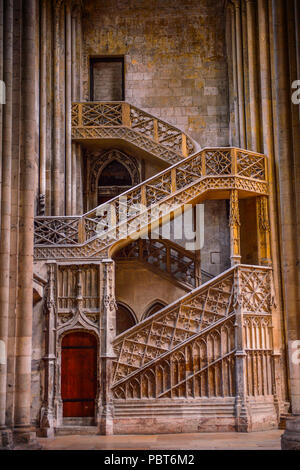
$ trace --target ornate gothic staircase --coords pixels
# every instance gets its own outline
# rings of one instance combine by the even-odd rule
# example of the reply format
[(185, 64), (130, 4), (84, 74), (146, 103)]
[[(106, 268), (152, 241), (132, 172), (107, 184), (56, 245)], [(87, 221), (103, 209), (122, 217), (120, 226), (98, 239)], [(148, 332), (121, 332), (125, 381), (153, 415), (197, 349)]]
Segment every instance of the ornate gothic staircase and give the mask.
[(266, 156), (235, 148), (218, 148), (216, 149), (204, 149), (194, 155), (183, 160), (108, 202), (81, 216), (68, 217), (35, 217), (35, 259), (42, 259), (99, 259), (110, 256), (126, 242), (130, 241), (130, 237), (137, 237), (148, 231), (150, 227), (155, 228), (161, 225), (169, 218), (180, 213), (185, 205), (199, 202), (207, 197), (213, 192), (215, 198), (230, 198), (230, 192), (234, 190), (239, 191), (242, 197), (268, 195), (268, 187), (266, 169)]
[(138, 261), (152, 270), (161, 276), (164, 275), (173, 282), (178, 284), (186, 290), (190, 290), (213, 278), (214, 276), (200, 268), (199, 258), (196, 252), (184, 249), (182, 246), (167, 239), (139, 239), (134, 241), (117, 252), (115, 258), (115, 262), (130, 261)]
[(142, 151), (162, 160), (169, 164), (173, 164), (194, 153), (198, 148), (197, 143), (179, 129), (172, 125), (155, 117), (136, 107), (126, 102), (87, 102), (85, 103), (73, 103), (72, 110), (72, 137), (73, 141), (85, 143), (95, 141), (99, 143), (107, 142), (111, 144), (114, 143), (126, 142), (126, 147), (134, 147), (137, 151)]
[[(73, 139), (78, 141), (89, 140), (126, 141), (173, 166), (80, 217), (35, 217), (35, 261), (41, 265), (49, 263), (49, 279), (47, 299), (48, 313), (47, 362), (46, 381), (56, 384), (56, 396), (47, 385), (43, 417), (47, 427), (50, 421), (48, 417), (56, 410), (56, 424), (61, 421), (62, 405), (60, 394), (60, 337), (75, 328), (86, 328), (99, 337), (101, 381), (97, 419), (103, 432), (127, 433), (152, 432), (190, 432), (202, 430), (235, 430), (244, 431), (264, 429), (265, 421), (276, 426), (279, 414), (276, 383), (276, 360), (273, 355), (272, 332), (273, 288), (271, 267), (237, 265), (199, 287), (200, 272), (196, 270), (196, 259), (176, 245), (162, 240), (141, 240), (141, 236), (159, 227), (180, 213), (186, 204), (194, 205), (207, 198), (230, 199), (231, 254), (233, 263), (238, 262), (239, 224), (238, 198), (258, 197), (260, 213), (263, 219), (268, 188), (267, 159), (264, 155), (236, 148), (207, 148), (190, 155), (195, 149), (193, 142), (179, 130), (126, 103), (74, 103), (73, 108)], [(113, 256), (151, 263), (151, 251), (153, 266), (163, 272), (188, 284), (191, 292), (116, 338), (112, 338), (115, 303)], [(266, 224), (261, 224), (258, 229), (266, 232)], [(111, 361), (114, 356), (113, 373), (111, 378)]]
[[(241, 265), (232, 268), (183, 297), (117, 337), (113, 343), (117, 357), (115, 362), (112, 388), (120, 433), (124, 426), (125, 416), (133, 421), (133, 430), (137, 420), (145, 420), (145, 425), (151, 414), (157, 428), (166, 425), (166, 417), (173, 417), (173, 430), (179, 425), (181, 430), (215, 429), (227, 427), (241, 431), (259, 429), (263, 426), (261, 412), (276, 426), (278, 412), (274, 398), (275, 384), (272, 338), (272, 311), (273, 303), (272, 270), (268, 268)], [(183, 420), (177, 416), (185, 415)], [(199, 417), (192, 416), (199, 413)]]

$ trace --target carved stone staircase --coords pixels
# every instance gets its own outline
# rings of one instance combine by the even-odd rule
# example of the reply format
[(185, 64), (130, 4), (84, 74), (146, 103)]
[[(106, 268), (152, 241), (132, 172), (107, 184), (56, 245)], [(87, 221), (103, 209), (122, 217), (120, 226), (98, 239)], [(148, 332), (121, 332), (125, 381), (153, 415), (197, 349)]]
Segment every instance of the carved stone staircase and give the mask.
[[(171, 242), (163, 240), (141, 240), (141, 236), (161, 226), (181, 212), (186, 204), (194, 205), (207, 198), (244, 198), (268, 195), (267, 157), (263, 155), (236, 148), (207, 148), (195, 153), (195, 144), (181, 131), (126, 103), (74, 103), (72, 110), (73, 139), (79, 142), (86, 141), (126, 142), (166, 162), (170, 167), (119, 196), (81, 216), (35, 217), (35, 263), (40, 266), (49, 263), (49, 281), (47, 298), (48, 314), (47, 364), (45, 376), (49, 383), (56, 383), (56, 397), (47, 385), (44, 412), (47, 429), (56, 408), (56, 425), (62, 422), (62, 403), (60, 395), (60, 360), (58, 354), (62, 335), (75, 328), (86, 328), (98, 337), (101, 348), (100, 364), (102, 389), (95, 417), (101, 432), (128, 433), (187, 432), (227, 430), (249, 431), (277, 425), (280, 414), (276, 386), (276, 359), (273, 354), (272, 335), (272, 318), (273, 296), (272, 269), (267, 267), (237, 265), (201, 286), (201, 275), (195, 257)], [(113, 257), (121, 259), (137, 259), (186, 284), (194, 290), (116, 338), (109, 336), (114, 329), (115, 302)], [(231, 218), (238, 227), (238, 216), (232, 211)], [(234, 250), (236, 233), (233, 228), (231, 242)]]
[(115, 262), (138, 261), (147, 266), (160, 276), (164, 275), (172, 282), (177, 283), (186, 290), (190, 290), (215, 277), (204, 270), (199, 268), (199, 260), (196, 252), (190, 251), (185, 249), (181, 246), (167, 239), (150, 239), (139, 239), (126, 246), (116, 253)]
[(162, 224), (169, 218), (181, 212), (184, 205), (197, 203), (204, 199), (214, 192), (214, 198), (229, 198), (231, 190), (236, 190), (240, 192), (241, 197), (268, 195), (268, 187), (266, 169), (266, 156), (235, 148), (218, 148), (216, 149), (204, 149), (194, 155), (183, 160), (108, 202), (81, 216), (67, 217), (35, 217), (35, 259), (102, 259), (110, 256), (125, 243), (129, 242), (131, 237), (135, 237)]
[(117, 432), (133, 432), (139, 424), (147, 434), (147, 424), (152, 423), (149, 432), (168, 430), (174, 432), (187, 431), (231, 429), (240, 431), (261, 429), (266, 419), (275, 426), (278, 418), (274, 396), (275, 381), (272, 342), (272, 272), (270, 268), (239, 265), (228, 270), (117, 337), (114, 342), (114, 348), (117, 356), (114, 367), (113, 390)]
[(142, 110), (126, 102), (86, 102), (84, 103), (73, 103), (72, 110), (72, 139), (77, 142), (88, 142), (97, 141), (97, 143), (115, 143), (126, 142), (127, 146), (132, 147), (139, 151), (143, 151), (164, 161), (168, 164), (173, 164), (194, 153), (198, 148), (197, 143), (179, 129), (162, 120), (158, 119)]

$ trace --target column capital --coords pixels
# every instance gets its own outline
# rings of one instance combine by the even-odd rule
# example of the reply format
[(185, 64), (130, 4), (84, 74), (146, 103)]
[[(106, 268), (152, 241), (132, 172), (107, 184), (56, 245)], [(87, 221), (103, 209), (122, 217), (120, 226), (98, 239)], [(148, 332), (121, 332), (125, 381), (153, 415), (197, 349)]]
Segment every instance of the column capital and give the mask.
[(54, 8), (57, 13), (64, 4), (65, 4), (65, 0), (54, 0)]
[(232, 0), (232, 2), (236, 9), (240, 9), (241, 7), (241, 1), (239, 0)]
[(82, 7), (82, 0), (71, 0), (72, 6), (71, 4), (72, 10), (72, 16), (74, 17), (81, 13)]

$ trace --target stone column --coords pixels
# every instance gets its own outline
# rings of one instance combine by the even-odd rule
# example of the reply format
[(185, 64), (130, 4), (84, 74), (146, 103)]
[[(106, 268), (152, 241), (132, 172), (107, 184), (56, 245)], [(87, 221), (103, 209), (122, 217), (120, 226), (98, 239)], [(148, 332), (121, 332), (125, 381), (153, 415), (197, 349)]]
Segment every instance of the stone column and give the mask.
[(240, 145), (242, 148), (246, 148), (246, 142), (247, 144), (246, 135), (245, 107), (244, 84), (244, 73), (243, 50), (242, 30), (241, 21), (241, 7), (240, 0), (234, 0), (235, 12), (236, 40), (237, 62), (237, 76), (238, 92), (239, 114), (240, 136)]
[(77, 99), (77, 94), (78, 96), (77, 89), (77, 44), (76, 40), (77, 26), (77, 8), (75, 7), (72, 12), (72, 21), (71, 38), (72, 43), (71, 43), (72, 65), (72, 101), (78, 100)]
[[(297, 76), (299, 80), (300, 78), (300, 7), (299, 2), (298, 0), (294, 0), (294, 8), (295, 28), (295, 36), (296, 46), (297, 66)], [(299, 110), (299, 119), (300, 117), (300, 106), (298, 106)]]
[(8, 446), (11, 441), (10, 431), (6, 430), (6, 399), (7, 377), (8, 321), (9, 312), (10, 262), (11, 217), (11, 183), (12, 161), (12, 95), (13, 73), (13, 0), (5, 0), (3, 6), (3, 16), (4, 24), (3, 37), (4, 41), (3, 48), (3, 78), (6, 85), (6, 103), (3, 108), (3, 130), (2, 151), (3, 155), (2, 166), (1, 207), (1, 226), (0, 249), (0, 264), (1, 268), (0, 277), (0, 345), (1, 349), (0, 370), (0, 446)]
[(264, 265), (271, 266), (271, 258), (270, 235), (270, 225), (269, 221), (268, 200), (267, 196), (256, 197), (256, 206), (257, 228), (258, 250), (258, 261), (259, 265)]
[(46, 184), (46, 167), (47, 145), (47, 0), (42, 0), (41, 5), (41, 20), (40, 43), (40, 146), (39, 151), (40, 155), (39, 166), (40, 164), (39, 173), (39, 215), (45, 215)]
[(260, 126), (259, 105), (257, 61), (257, 45), (256, 41), (257, 35), (256, 31), (255, 8), (255, 4), (254, 0), (246, 0), (247, 14), (247, 31), (248, 53), (248, 66), (249, 88), (250, 114), (251, 140), (251, 150), (258, 152), (260, 151)]
[(111, 389), (113, 361), (115, 357), (112, 345), (112, 341), (116, 335), (116, 311), (115, 288), (115, 265), (113, 260), (106, 259), (101, 262), (100, 287), (101, 293), (100, 336), (100, 395), (98, 415), (98, 422), (99, 434), (106, 435), (113, 435), (113, 401)]
[(230, 219), (229, 223), (230, 227), (230, 236), (231, 258), (231, 264), (232, 266), (240, 264), (241, 260), (240, 245), (240, 222), (239, 203), (238, 190), (235, 189), (231, 191), (230, 198)]
[(60, 184), (60, 160), (61, 154), (60, 150), (61, 140), (61, 114), (60, 91), (60, 55), (61, 51), (60, 44), (60, 13), (62, 0), (55, 0), (53, 3), (54, 31), (54, 61), (53, 65), (54, 69), (53, 76), (53, 99), (54, 103), (53, 120), (53, 169), (52, 174), (53, 179), (52, 183), (53, 189), (53, 215), (60, 215), (60, 201), (61, 197)]
[(274, 128), (272, 106), (272, 97), (270, 43), (268, 0), (258, 0), (257, 10), (258, 14), (259, 67), (260, 77), (261, 111), (262, 137), (262, 151), (266, 154), (268, 163), (269, 199), (270, 248), (274, 277), (274, 296), (276, 300), (272, 313), (272, 320), (274, 328), (273, 340), (274, 354), (277, 358), (275, 362), (277, 368), (276, 374), (279, 378), (278, 395), (285, 397), (285, 374), (280, 366), (278, 358), (280, 354), (284, 353), (285, 349), (284, 341), (282, 333), (285, 327), (283, 315), (283, 305), (281, 281), (281, 256), (279, 243), (280, 237), (279, 233), (278, 202), (276, 196), (278, 192), (277, 171), (274, 150)]
[(80, 6), (80, 4), (77, 10), (76, 32), (76, 38), (77, 48), (76, 46), (77, 54), (77, 97), (78, 101), (82, 101), (82, 77), (81, 79), (82, 62), (82, 14)]
[(294, 44), (298, 25), (294, 28), (292, 22), (297, 11), (292, 9), (294, 5), (292, 1), (272, 0), (273, 12), (275, 71), (276, 102), (277, 145), (275, 149), (278, 153), (279, 167), (279, 181), (281, 213), (281, 227), (283, 262), (283, 281), (287, 322), (291, 406), (293, 417), (286, 422), (286, 430), (282, 437), (282, 448), (300, 450), (300, 365), (298, 364), (297, 343), (300, 339), (300, 321), (299, 317), (300, 305), (300, 276), (298, 263), (299, 259), (299, 170), (299, 118), (298, 113), (291, 101), (291, 82), (294, 78), (297, 58), (297, 51)]
[(46, 353), (43, 359), (45, 366), (45, 384), (43, 405), (41, 410), (40, 433), (42, 437), (54, 437), (54, 401), (55, 379), (56, 353), (55, 339), (56, 325), (56, 301), (55, 278), (56, 262), (48, 262), (48, 274), (47, 299), (45, 304), (46, 328), (46, 336), (45, 340), (46, 348)]
[(196, 250), (195, 253), (195, 287), (199, 287), (202, 283), (202, 279), (201, 262), (201, 250)]
[(83, 204), (83, 175), (82, 154), (82, 149), (80, 144), (76, 144), (76, 160), (77, 180), (77, 184), (76, 191), (77, 195), (76, 200), (76, 214), (80, 214), (84, 211)]
[(285, 2), (281, 0), (272, 1), (272, 14), (274, 34), (274, 50), (275, 82), (274, 86), (276, 95), (275, 112), (277, 130), (275, 152), (278, 164), (279, 180), (279, 195), (281, 215), (280, 227), (282, 242), (283, 270), (283, 283), (288, 333), (289, 349), (290, 388), (292, 412), (296, 414), (300, 413), (300, 374), (299, 367), (292, 360), (292, 342), (300, 339), (300, 327), (298, 313), (300, 309), (299, 298), (299, 277), (296, 264), (297, 255), (296, 216), (297, 210), (295, 202), (293, 183), (294, 177), (291, 114), (291, 88), (289, 80), (289, 67), (287, 51), (287, 34), (285, 12)]
[(233, 92), (234, 96), (233, 97), (234, 105), (235, 127), (237, 147), (240, 145), (240, 134), (239, 111), (238, 99), (237, 72), (237, 62), (236, 39), (236, 32), (235, 15), (235, 11), (234, 7), (230, 4), (231, 26), (231, 36), (232, 56), (233, 78)]
[[(0, 80), (4, 81), (3, 80), (3, 5), (4, 1), (2, 0), (0, 3)], [(0, 103), (0, 142), (2, 142), (2, 138), (3, 108), (3, 104)], [(0, 176), (2, 173), (2, 144), (0, 144)], [(0, 195), (1, 193), (1, 177), (0, 179)], [(0, 202), (0, 215), (1, 213), (1, 200)], [(0, 219), (0, 224), (1, 222), (1, 217)]]
[[(78, 57), (77, 50), (77, 36), (76, 38), (77, 30), (77, 23), (78, 11), (79, 9), (76, 4), (72, 12), (72, 43), (71, 47), (72, 59), (72, 103), (78, 100), (78, 79), (77, 75), (78, 71), (77, 62)], [(72, 216), (77, 214), (77, 152), (77, 144), (74, 142), (72, 142), (72, 203)]]
[(235, 411), (236, 413), (236, 432), (248, 432), (251, 427), (249, 412), (247, 403), (246, 370), (246, 353), (244, 348), (243, 319), (243, 314), (239, 271), (237, 267), (234, 274), (234, 283), (235, 295), (234, 302), (236, 315), (235, 328), (235, 346), (236, 350), (235, 357), (235, 373), (236, 395)]
[(66, 215), (72, 215), (72, 151), (71, 128), (71, 114), (72, 92), (72, 29), (71, 6), (71, 0), (66, 0), (66, 26), (65, 30), (66, 44), (66, 63), (65, 86), (65, 96), (66, 138), (66, 144), (65, 148), (66, 152), (66, 173), (65, 177), (66, 185)]
[(35, 180), (37, 176), (36, 159), (36, 137), (37, 133), (36, 122), (35, 72), (36, 44), (36, 0), (27, 0), (23, 4), (22, 18), (23, 22), (22, 39), (22, 106), (21, 110), (22, 124), (21, 169), (20, 193), (19, 244), (19, 259), (18, 302), (16, 316), (16, 353), (15, 386), (14, 419), (14, 432), (16, 441), (29, 444), (34, 443), (35, 434), (31, 429), (31, 418), (30, 414), (31, 400), (31, 369), (32, 347), (32, 316), (33, 294), (32, 284), (33, 274), (33, 236), (35, 189)]

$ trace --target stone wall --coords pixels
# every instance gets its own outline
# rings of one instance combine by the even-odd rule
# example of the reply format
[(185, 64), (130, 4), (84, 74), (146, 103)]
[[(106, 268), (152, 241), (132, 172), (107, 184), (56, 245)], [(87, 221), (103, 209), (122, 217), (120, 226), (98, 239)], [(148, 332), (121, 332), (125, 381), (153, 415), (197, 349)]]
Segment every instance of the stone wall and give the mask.
[(215, 276), (221, 273), (230, 267), (230, 245), (229, 222), (228, 216), (229, 212), (229, 209), (225, 200), (209, 200), (204, 202), (204, 244), (201, 253), (201, 268), (206, 271)]
[(223, 7), (223, 0), (157, 0), (150, 2), (143, 0), (86, 0), (83, 25), (84, 59), (83, 63), (84, 99), (89, 100), (89, 57), (125, 55), (125, 99), (135, 105), (189, 133), (202, 146), (224, 146), (229, 144), (228, 121), (228, 84), (225, 39), (225, 25)]
[(155, 301), (159, 301), (165, 304), (169, 304), (177, 300), (181, 297), (186, 294), (186, 290), (180, 287), (159, 275), (154, 273), (149, 268), (132, 261), (127, 263), (117, 263), (116, 268), (116, 299), (129, 307), (134, 313), (139, 321), (141, 320), (148, 309)]

